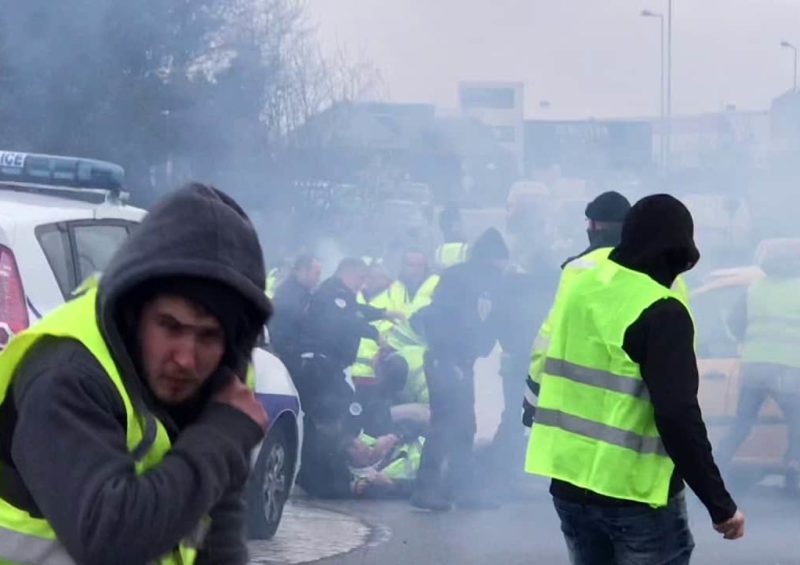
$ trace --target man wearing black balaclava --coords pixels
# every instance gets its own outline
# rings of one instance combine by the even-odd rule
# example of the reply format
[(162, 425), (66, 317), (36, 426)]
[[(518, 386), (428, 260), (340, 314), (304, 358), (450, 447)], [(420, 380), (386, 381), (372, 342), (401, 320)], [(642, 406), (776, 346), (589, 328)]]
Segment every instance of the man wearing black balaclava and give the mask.
[(552, 478), (550, 489), (573, 563), (688, 563), (694, 546), (684, 499), (684, 479), (706, 507), (715, 529), (727, 539), (737, 539), (744, 534), (744, 517), (727, 491), (714, 460), (697, 398), (699, 378), (694, 350), (694, 323), (683, 298), (670, 289), (678, 275), (692, 268), (700, 257), (693, 240), (693, 219), (684, 205), (668, 194), (646, 197), (631, 209), (623, 226), (620, 243), (606, 260), (576, 277), (556, 304), (551, 319), (552, 327), (526, 461), (526, 471)]
[(562, 265), (562, 269), (572, 261), (583, 256), (596, 249), (615, 246), (619, 243), (623, 222), (631, 207), (628, 199), (616, 191), (608, 191), (599, 195), (587, 205), (585, 212), (586, 219), (588, 223), (587, 234), (589, 241), (589, 246), (579, 255), (568, 258)]
[(474, 380), (473, 368), (476, 360), (491, 353), (498, 337), (498, 321), (493, 305), (497, 298), (509, 256), (505, 242), (497, 230), (489, 229), (472, 245), (467, 262), (452, 266), (444, 271), (429, 306), (419, 311), (411, 320), (412, 325), (420, 329), (427, 342), (424, 368), (430, 396), (431, 423), (424, 448), (412, 505), (420, 508), (441, 511), (450, 510), (453, 501), (463, 508), (486, 507), (488, 501), (476, 493), (473, 475), (473, 441), (476, 430)]
[[(562, 273), (553, 305), (576, 273), (596, 265), (598, 261), (606, 258), (611, 251), (620, 241), (623, 222), (631, 207), (627, 198), (617, 192), (609, 191), (599, 195), (587, 205), (585, 213), (588, 224), (587, 231), (589, 246), (581, 253), (568, 259), (561, 265)], [(531, 358), (526, 381), (525, 396), (523, 400), (523, 424), (529, 428), (533, 418), (536, 396), (538, 392), (538, 381), (541, 374), (546, 345), (549, 339), (550, 325), (549, 317), (545, 315), (539, 318), (540, 327), (534, 343), (527, 342), (528, 352)], [(511, 312), (517, 312), (520, 308), (513, 308)]]

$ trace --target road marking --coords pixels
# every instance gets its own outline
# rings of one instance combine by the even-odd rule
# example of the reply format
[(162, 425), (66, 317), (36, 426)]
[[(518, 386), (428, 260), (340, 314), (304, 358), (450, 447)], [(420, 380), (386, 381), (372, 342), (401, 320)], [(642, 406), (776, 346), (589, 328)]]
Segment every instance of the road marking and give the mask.
[(268, 541), (252, 541), (248, 543), (251, 565), (298, 564), (307, 563), (349, 552), (365, 545), (381, 543), (389, 538), (388, 528), (380, 528), (375, 530), (357, 518), (343, 513), (316, 507), (303, 497), (287, 501), (280, 527), (275, 537)]

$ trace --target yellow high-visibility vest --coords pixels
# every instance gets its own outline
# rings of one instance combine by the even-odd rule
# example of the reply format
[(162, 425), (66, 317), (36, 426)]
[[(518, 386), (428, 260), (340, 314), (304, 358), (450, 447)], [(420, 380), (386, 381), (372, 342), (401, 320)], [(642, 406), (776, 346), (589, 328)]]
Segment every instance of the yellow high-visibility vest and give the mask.
[(449, 242), (441, 245), (435, 250), (434, 259), (436, 264), (441, 270), (460, 263), (465, 262), (468, 256), (468, 244), (463, 242)]
[[(126, 445), (130, 453), (139, 453), (147, 436), (145, 428), (155, 425), (155, 438), (135, 463), (135, 473), (141, 474), (158, 464), (172, 446), (165, 428), (154, 416), (137, 412), (125, 387), (121, 376), (97, 324), (95, 310), (97, 289), (91, 284), (85, 293), (48, 314), (32, 326), (14, 337), (0, 356), (0, 404), (4, 401), (13, 382), (15, 371), (27, 352), (42, 338), (49, 336), (76, 339), (94, 356), (112, 382), (124, 405), (126, 416)], [(42, 563), (73, 563), (46, 519), (32, 517), (26, 512), (0, 498), (0, 563)], [(160, 564), (194, 564), (201, 535), (184, 540), (169, 554), (156, 561)], [(198, 532), (208, 527), (208, 519), (198, 525)]]
[(656, 301), (667, 298), (680, 299), (675, 292), (662, 286), (646, 275), (627, 269), (611, 261), (606, 261), (582, 274), (570, 283), (563, 296), (557, 301), (551, 316), (553, 329), (547, 349), (526, 461), (526, 471), (561, 480), (606, 496), (645, 503), (657, 507), (666, 505), (674, 464), (665, 450), (655, 423), (654, 410), (639, 367), (622, 348), (626, 330)]
[[(371, 339), (361, 338), (359, 345), (356, 361), (351, 368), (351, 374), (353, 378), (374, 378), (373, 359), (379, 353), (380, 347), (378, 343)], [(384, 309), (389, 309), (390, 305), (390, 299), (388, 289), (374, 296), (371, 300), (366, 301), (363, 294), (359, 293), (357, 301), (362, 304), (368, 304), (374, 307)], [(389, 332), (393, 325), (390, 320), (379, 320), (372, 323), (376, 328), (380, 335), (385, 335)]]
[(789, 367), (800, 368), (800, 278), (783, 278), (767, 277), (753, 283), (748, 289), (747, 300), (747, 327), (740, 360), (747, 362), (773, 363)]
[(394, 324), (387, 336), (387, 342), (393, 348), (399, 350), (408, 346), (417, 346), (424, 345), (424, 340), (412, 328), (408, 320), (417, 312), (431, 303), (434, 292), (440, 280), (440, 275), (430, 275), (423, 283), (412, 298), (405, 286), (397, 280), (389, 289), (390, 297), (390, 309), (401, 312), (406, 316), (406, 321)]
[[(528, 377), (531, 382), (526, 390), (526, 395), (530, 395), (531, 385), (534, 390), (538, 389), (544, 367), (546, 352), (550, 342), (550, 337), (552, 330), (552, 314), (557, 305), (560, 296), (565, 295), (571, 283), (579, 274), (584, 272), (608, 261), (609, 256), (613, 247), (602, 247), (594, 250), (568, 263), (564, 266), (554, 302), (547, 317), (540, 327), (534, 342), (531, 354), (531, 361), (529, 367)], [(683, 277), (678, 276), (672, 287), (676, 297), (689, 307), (689, 292), (688, 287)], [(531, 405), (535, 405), (535, 399), (529, 396), (528, 401)]]

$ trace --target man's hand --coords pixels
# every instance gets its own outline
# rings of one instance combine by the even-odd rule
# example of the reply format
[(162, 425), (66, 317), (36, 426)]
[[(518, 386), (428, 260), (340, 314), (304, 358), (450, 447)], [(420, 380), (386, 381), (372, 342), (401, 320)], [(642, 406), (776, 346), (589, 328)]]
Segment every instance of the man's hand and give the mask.
[(213, 401), (228, 405), (243, 413), (252, 420), (265, 432), (268, 426), (269, 420), (268, 416), (263, 406), (257, 401), (253, 392), (238, 378), (232, 374), (227, 384), (217, 391), (212, 398)]
[(387, 434), (376, 439), (373, 449), (379, 454), (378, 461), (379, 461), (386, 457), (396, 445), (400, 442), (400, 438), (394, 434)]
[(723, 535), (724, 539), (733, 540), (741, 538), (744, 534), (745, 520), (745, 516), (738, 508), (733, 517), (723, 523), (714, 525), (714, 529)]

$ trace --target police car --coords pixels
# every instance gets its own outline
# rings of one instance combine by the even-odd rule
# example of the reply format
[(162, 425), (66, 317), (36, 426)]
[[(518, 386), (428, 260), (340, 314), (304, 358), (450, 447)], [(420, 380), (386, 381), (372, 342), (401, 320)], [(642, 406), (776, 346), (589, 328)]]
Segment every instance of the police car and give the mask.
[[(82, 281), (104, 269), (115, 251), (147, 212), (126, 203), (128, 195), (124, 191), (124, 170), (117, 165), (95, 160), (5, 151), (0, 151), (0, 350), (6, 345), (10, 338), (67, 300)], [(252, 539), (269, 539), (277, 531), (285, 504), (296, 476), (302, 439), (302, 419), (297, 392), (286, 368), (266, 347), (256, 349), (253, 354), (256, 379), (256, 395), (270, 415), (270, 426), (264, 441), (253, 455), (254, 470), (248, 488), (248, 528)]]

